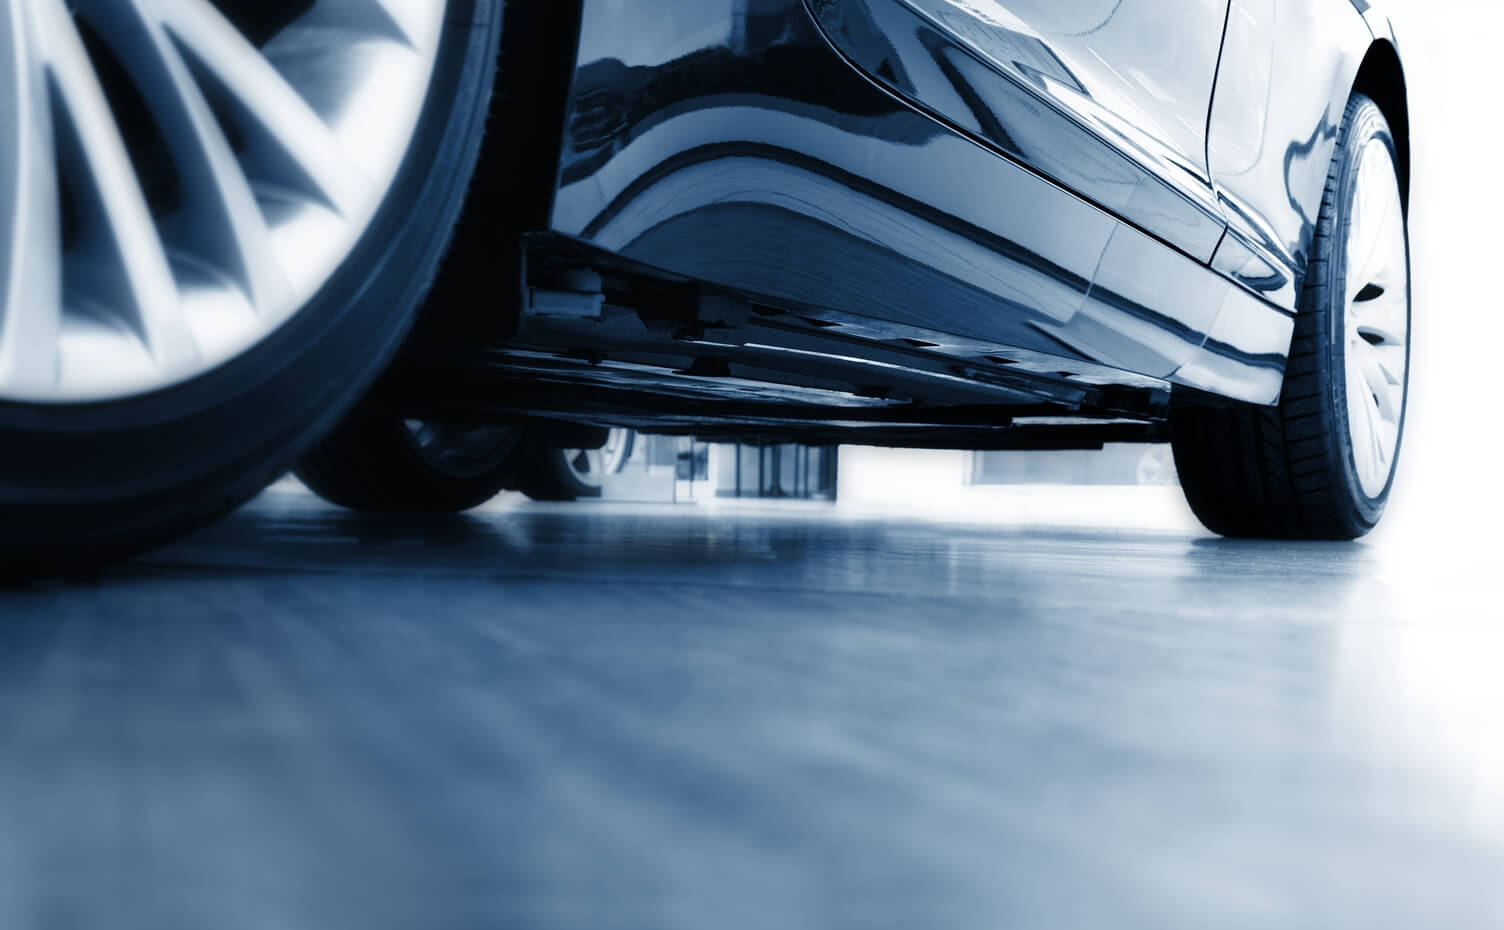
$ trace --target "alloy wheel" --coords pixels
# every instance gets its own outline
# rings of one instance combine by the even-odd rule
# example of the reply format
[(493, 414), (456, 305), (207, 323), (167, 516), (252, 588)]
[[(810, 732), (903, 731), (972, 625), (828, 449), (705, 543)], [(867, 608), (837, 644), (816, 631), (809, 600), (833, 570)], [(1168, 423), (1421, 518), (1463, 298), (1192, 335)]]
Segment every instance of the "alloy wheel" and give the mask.
[(0, 0), (0, 400), (50, 404), (110, 401), (159, 390), (202, 375), (260, 343), (311, 301), (355, 248), (393, 185), (417, 127), (437, 59), (445, 0)]
[(575, 479), (586, 487), (601, 488), (606, 477), (620, 472), (631, 455), (636, 441), (633, 430), (617, 428), (610, 430), (606, 444), (601, 449), (564, 449), (561, 453)]
[(1405, 404), (1409, 347), (1409, 271), (1405, 222), (1393, 156), (1385, 139), (1375, 137), (1359, 154), (1358, 171), (1347, 240), (1344, 333), (1347, 416), (1354, 465), (1364, 494), (1376, 499), (1387, 487), (1397, 456)]
[(503, 425), (474, 425), (452, 424), (421, 420), (405, 420), (404, 425), (423, 462), (436, 472), (447, 477), (461, 479), (477, 478), (490, 472), (504, 463), (521, 438), (522, 431), (516, 427)]

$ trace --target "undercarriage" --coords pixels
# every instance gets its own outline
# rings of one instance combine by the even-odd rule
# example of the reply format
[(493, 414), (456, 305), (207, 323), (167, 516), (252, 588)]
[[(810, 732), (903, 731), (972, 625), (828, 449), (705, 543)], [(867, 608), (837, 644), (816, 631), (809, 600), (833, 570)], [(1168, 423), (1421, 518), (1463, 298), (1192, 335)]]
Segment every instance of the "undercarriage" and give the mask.
[(527, 238), (516, 267), (527, 286), (502, 286), (486, 298), (493, 306), (465, 314), (466, 323), (422, 331), (380, 387), (384, 402), (414, 418), (615, 427), (730, 441), (999, 450), (1096, 449), (1109, 442), (1167, 442), (1168, 384), (1102, 366), (824, 309), (759, 300), (684, 278), (656, 273), (558, 235)]

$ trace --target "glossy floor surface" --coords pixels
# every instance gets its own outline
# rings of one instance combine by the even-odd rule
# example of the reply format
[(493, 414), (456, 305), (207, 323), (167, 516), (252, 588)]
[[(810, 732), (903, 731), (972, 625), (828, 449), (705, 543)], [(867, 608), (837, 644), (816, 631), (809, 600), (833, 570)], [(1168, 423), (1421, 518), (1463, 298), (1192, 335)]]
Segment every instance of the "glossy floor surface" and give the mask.
[[(449, 520), (356, 519), (283, 489), (179, 546), (99, 578), (0, 593), (0, 926), (18, 928), (551, 928), (1484, 927), (1504, 924), (1504, 748), (1500, 733), (1504, 624), (1470, 605), (1498, 584), (1484, 575), (1446, 585), (1395, 569), (1378, 546), (1232, 544), (1166, 526), (1051, 524), (992, 515), (908, 517), (829, 507), (543, 507), (504, 501), (477, 515)], [(1062, 508), (1095, 490), (1034, 492), (1030, 507)]]

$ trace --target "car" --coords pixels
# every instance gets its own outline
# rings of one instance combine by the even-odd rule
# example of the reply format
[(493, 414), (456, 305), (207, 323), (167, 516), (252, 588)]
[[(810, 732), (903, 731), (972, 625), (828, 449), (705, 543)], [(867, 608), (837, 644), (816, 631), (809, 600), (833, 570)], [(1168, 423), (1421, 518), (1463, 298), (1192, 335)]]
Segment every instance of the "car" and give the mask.
[(46, 571), (130, 555), (207, 524), (291, 469), (330, 501), (364, 511), (448, 512), (469, 508), (517, 482), (538, 450), (603, 448), (613, 428), (738, 441), (980, 449), (1094, 448), (1110, 442), (1167, 442), (1192, 509), (1223, 536), (1348, 540), (1372, 530), (1386, 507), (1404, 428), (1409, 368), (1409, 102), (1393, 22), (1368, 0), (147, 0), (31, 0), (0, 5), (0, 282), (0, 565)]

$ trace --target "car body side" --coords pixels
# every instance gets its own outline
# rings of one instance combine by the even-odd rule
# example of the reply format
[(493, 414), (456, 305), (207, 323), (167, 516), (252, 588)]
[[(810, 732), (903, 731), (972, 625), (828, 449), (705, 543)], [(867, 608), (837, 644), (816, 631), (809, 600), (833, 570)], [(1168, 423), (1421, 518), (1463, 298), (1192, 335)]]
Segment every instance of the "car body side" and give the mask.
[(1318, 211), (1343, 109), (1355, 89), (1374, 95), (1394, 124), (1403, 169), (1409, 170), (1404, 75), (1389, 19), (1363, 0), (1229, 0), (1222, 23), (1215, 4), (1182, 43), (1202, 43), (1197, 61), (1210, 80), (1207, 97), (1166, 95), (1186, 129), (1174, 146), (1138, 131), (1122, 107), (1093, 102), (1047, 35), (935, 14), (977, 6), (941, 0), (661, 0), (651, 18), (625, 0), (579, 0), (577, 15), (556, 17), (578, 31), (557, 172), (547, 211), (548, 235), (736, 295), (824, 336), (847, 336), (863, 347), (923, 353), (961, 376), (1034, 377), (1144, 390), (1178, 388), (1259, 404), (1277, 402)]

